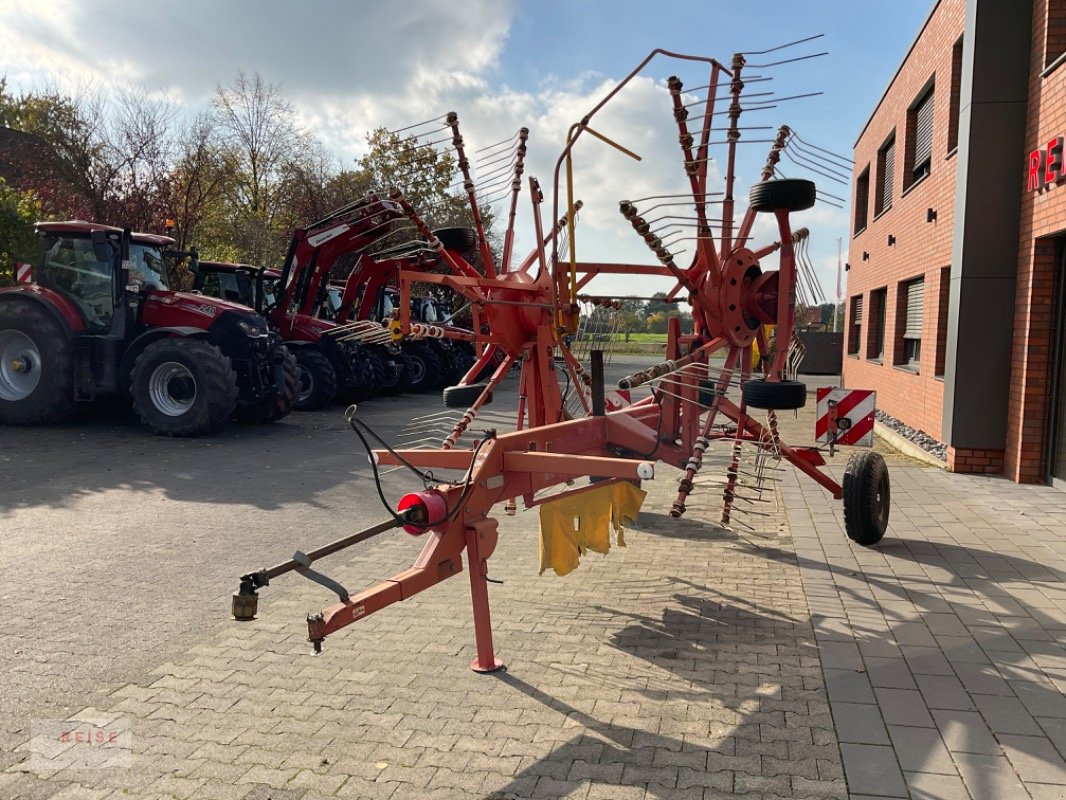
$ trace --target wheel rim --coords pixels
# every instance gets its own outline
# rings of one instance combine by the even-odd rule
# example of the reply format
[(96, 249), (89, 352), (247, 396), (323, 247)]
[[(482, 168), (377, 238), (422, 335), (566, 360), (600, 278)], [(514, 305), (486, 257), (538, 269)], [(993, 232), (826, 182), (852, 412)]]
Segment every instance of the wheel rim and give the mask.
[(313, 393), (315, 384), (313, 374), (304, 366), (300, 365), (298, 370), (299, 374), (299, 384), (298, 401), (302, 403), (308, 400)]
[(889, 480), (887, 474), (882, 474), (877, 483), (875, 502), (876, 518), (883, 531), (887, 526), (890, 504), (890, 491)]
[(426, 372), (426, 367), (421, 357), (415, 356), (410, 356), (411, 370), (411, 382), (415, 384), (419, 384), (424, 380)]
[(395, 386), (400, 380), (402, 376), (403, 370), (402, 366), (396, 361), (385, 361), (382, 376), (382, 386), (387, 389)]
[(178, 362), (169, 361), (159, 365), (151, 374), (148, 387), (150, 399), (154, 407), (166, 416), (177, 417), (186, 413), (194, 406), (197, 396), (197, 385), (194, 376), (186, 366)]
[(19, 401), (29, 396), (38, 386), (41, 375), (41, 359), (39, 349), (30, 337), (18, 330), (7, 330), (0, 332), (0, 399), (7, 401)]

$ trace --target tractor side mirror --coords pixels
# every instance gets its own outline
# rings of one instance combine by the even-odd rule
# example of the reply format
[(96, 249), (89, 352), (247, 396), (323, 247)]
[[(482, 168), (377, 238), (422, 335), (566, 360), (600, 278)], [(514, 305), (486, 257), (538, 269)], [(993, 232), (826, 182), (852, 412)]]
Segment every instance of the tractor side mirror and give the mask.
[(198, 276), (199, 272), (199, 261), (197, 248), (191, 247), (189, 253), (189, 261), (188, 268), (193, 277)]

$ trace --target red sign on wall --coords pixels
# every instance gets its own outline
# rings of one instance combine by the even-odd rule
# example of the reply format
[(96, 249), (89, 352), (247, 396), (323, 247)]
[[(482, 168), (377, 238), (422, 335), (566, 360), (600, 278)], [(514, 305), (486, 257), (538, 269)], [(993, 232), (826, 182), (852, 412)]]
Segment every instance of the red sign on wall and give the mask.
[(1060, 135), (1049, 141), (1042, 147), (1030, 152), (1028, 160), (1027, 186), (1026, 191), (1038, 191), (1057, 183), (1066, 177), (1066, 172), (1063, 168), (1063, 153), (1064, 137)]

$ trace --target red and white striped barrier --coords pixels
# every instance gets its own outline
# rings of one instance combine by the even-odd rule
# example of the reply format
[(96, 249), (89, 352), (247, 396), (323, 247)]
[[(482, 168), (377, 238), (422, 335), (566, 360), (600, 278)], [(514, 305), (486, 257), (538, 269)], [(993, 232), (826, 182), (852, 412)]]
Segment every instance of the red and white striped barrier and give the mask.
[(817, 405), (816, 439), (819, 443), (843, 445), (873, 446), (874, 415), (876, 404), (876, 391), (872, 390), (833, 388), (818, 388), (816, 393)]
[(33, 282), (32, 270), (32, 266), (26, 263), (16, 262), (15, 264), (16, 280), (18, 284), (29, 284)]

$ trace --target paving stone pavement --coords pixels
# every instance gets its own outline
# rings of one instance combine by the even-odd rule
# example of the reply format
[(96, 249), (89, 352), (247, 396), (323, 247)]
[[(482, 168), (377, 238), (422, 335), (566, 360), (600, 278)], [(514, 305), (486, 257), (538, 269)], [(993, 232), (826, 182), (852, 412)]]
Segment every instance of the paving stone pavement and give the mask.
[(825, 493), (792, 471), (785, 473), (782, 494), (814, 629), (850, 791), (856, 796), (935, 798), (1066, 798), (1066, 548), (1066, 494), (1047, 486), (1019, 486), (1003, 479), (954, 475), (935, 468), (893, 463), (890, 531), (876, 549), (852, 547), (843, 536), (842, 507), (825, 502)]
[[(1066, 796), (1066, 653), (1063, 648), (1066, 559), (1066, 493), (991, 479), (956, 476), (891, 456), (894, 507), (889, 535), (878, 549), (853, 547), (844, 536), (841, 509), (823, 490), (786, 467), (776, 499), (733, 531), (718, 528), (719, 497), (710, 486), (696, 495), (683, 522), (666, 516), (676, 488), (675, 472), (663, 467), (625, 549), (588, 557), (570, 577), (536, 576), (536, 514), (501, 517), (501, 539), (490, 564), (492, 608), (497, 654), (508, 663), (507, 671), (484, 677), (468, 670), (474, 644), (467, 581), (461, 576), (330, 636), (321, 655), (310, 653), (303, 616), (330, 603), (328, 592), (297, 577), (281, 578), (262, 592), (259, 618), (250, 624), (226, 621), (227, 607), (197, 644), (73, 716), (106, 725), (128, 720), (132, 730), (132, 768), (30, 771), (25, 741), (0, 776), (0, 798), (222, 798), (316, 800), (320, 798), (473, 798), (477, 800), (780, 797), (1050, 798)], [(323, 570), (355, 589), (409, 566), (420, 543), (396, 534), (369, 552), (353, 549), (321, 563)], [(810, 410), (782, 427), (796, 442), (809, 440)]]

